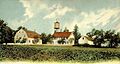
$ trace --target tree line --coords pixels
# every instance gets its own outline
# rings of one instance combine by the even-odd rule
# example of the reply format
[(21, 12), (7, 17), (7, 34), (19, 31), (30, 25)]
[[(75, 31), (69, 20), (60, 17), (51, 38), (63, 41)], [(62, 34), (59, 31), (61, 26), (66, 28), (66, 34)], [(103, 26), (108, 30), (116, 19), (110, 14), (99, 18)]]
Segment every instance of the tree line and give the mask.
[(92, 38), (94, 38), (93, 43), (94, 41), (94, 45), (98, 47), (103, 47), (100, 45), (107, 43), (108, 43), (108, 46), (105, 47), (117, 47), (120, 43), (120, 32), (115, 32), (115, 30), (110, 30), (104, 31), (101, 29), (102, 30), (98, 30), (94, 28), (93, 30), (92, 28), (92, 31), (87, 33), (86, 35), (87, 35)]
[(0, 19), (0, 44), (6, 43), (7, 45), (8, 41), (10, 44), (10, 42), (14, 42), (14, 30), (12, 30), (8, 25), (7, 27), (7, 23), (3, 22), (5, 21)]
[[(117, 47), (120, 43), (120, 32), (115, 32), (115, 30), (109, 30), (105, 31), (101, 29), (102, 30), (98, 30), (94, 28), (94, 30), (93, 28), (90, 32), (86, 33), (86, 35), (92, 38), (93, 38), (94, 45), (98, 47), (102, 47), (102, 44), (106, 43), (110, 44), (106, 47)], [(4, 22), (4, 20), (0, 19), (0, 44), (7, 43), (5, 44), (9, 43), (13, 43), (14, 41), (14, 37), (17, 31), (18, 31), (22, 28), (28, 30), (26, 28), (21, 26), (17, 28), (19, 29), (15, 30), (14, 30), (9, 27), (7, 23)], [(74, 38), (75, 45), (79, 45), (78, 42), (79, 38), (80, 40), (81, 34), (79, 31), (79, 27), (76, 25), (75, 24), (73, 32), (75, 39)], [(41, 36), (42, 42), (43, 44), (47, 44), (47, 42), (50, 42), (51, 43), (53, 39), (52, 35), (50, 34), (42, 33)], [(62, 32), (66, 31), (70, 31), (65, 28), (66, 29)]]

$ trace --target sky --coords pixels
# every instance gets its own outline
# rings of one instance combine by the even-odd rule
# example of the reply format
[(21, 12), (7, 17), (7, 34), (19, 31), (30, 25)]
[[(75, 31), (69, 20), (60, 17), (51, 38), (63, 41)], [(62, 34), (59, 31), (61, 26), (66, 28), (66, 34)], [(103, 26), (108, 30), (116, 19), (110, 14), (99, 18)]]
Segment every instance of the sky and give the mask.
[(61, 30), (64, 30), (65, 26), (66, 27), (70, 30), (68, 31), (73, 31), (75, 25), (77, 25), (79, 27), (79, 31), (82, 35), (86, 34), (86, 33), (91, 31), (94, 27), (96, 29), (111, 30), (115, 30), (118, 32), (120, 32), (120, 0), (0, 0), (0, 18), (4, 20), (4, 21), (8, 23), (8, 26), (15, 30), (20, 26), (24, 26), (25, 27), (29, 30), (35, 31), (41, 34), (42, 33), (52, 34), (54, 31), (54, 23), (56, 20), (57, 18), (60, 23)]

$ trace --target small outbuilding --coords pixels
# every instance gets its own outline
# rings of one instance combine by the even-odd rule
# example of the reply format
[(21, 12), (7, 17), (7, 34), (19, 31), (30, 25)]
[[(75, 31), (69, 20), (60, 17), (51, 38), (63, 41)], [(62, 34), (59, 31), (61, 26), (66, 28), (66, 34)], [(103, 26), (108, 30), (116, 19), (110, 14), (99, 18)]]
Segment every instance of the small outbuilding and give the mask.
[(80, 45), (85, 44), (94, 45), (93, 40), (94, 39), (88, 36), (82, 36), (79, 40), (79, 44), (82, 44)]

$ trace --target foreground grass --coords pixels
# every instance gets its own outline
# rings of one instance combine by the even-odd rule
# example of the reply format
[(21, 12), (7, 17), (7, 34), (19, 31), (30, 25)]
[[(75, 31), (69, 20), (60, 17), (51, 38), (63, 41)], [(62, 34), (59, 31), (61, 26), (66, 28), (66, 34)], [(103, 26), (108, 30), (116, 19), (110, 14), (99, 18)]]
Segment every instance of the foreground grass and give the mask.
[(28, 45), (30, 46), (25, 45), (27, 46), (15, 45), (16, 46), (11, 45), (5, 46), (6, 45), (2, 46), (1, 45), (0, 52), (0, 61), (14, 60), (18, 61), (16, 60), (21, 61), (27, 60), (34, 61), (38, 61), (45, 62), (43, 61), (54, 62), (73, 62), (71, 63), (78, 62), (83, 62), (81, 63), (88, 62), (99, 62), (103, 61), (116, 60), (120, 60), (120, 49), (118, 48), (88, 48), (90, 47), (86, 48), (80, 47), (64, 46), (44, 46), (38, 45), (40, 46), (36, 45), (36, 46), (31, 45), (33, 46)]

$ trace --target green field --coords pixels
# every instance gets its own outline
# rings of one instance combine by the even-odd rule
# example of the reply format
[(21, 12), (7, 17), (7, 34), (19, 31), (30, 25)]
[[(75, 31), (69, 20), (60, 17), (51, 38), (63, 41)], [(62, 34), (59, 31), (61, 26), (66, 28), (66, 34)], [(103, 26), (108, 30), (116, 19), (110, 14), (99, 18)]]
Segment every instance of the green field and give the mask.
[(16, 60), (20, 60), (20, 61), (24, 60), (37, 61), (49, 61), (62, 62), (60, 61), (65, 62), (69, 62), (67, 61), (72, 62), (94, 62), (103, 61), (116, 60), (120, 60), (120, 48), (94, 48), (86, 47), (66, 46), (47, 46), (43, 45), (45, 46), (39, 45), (23, 45), (25, 46), (21, 45), (6, 45), (8, 46), (3, 45), (2, 47), (1, 45), (0, 52), (0, 61), (13, 60), (11, 61)]

